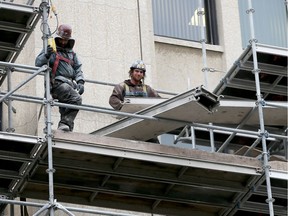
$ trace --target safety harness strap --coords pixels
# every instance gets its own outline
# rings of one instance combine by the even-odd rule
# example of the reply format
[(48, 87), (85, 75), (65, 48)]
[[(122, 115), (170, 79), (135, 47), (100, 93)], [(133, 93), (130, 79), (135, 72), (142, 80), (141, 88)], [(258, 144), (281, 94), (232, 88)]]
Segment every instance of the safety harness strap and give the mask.
[[(59, 61), (61, 60), (64, 61), (69, 64), (72, 65), (74, 64), (74, 61), (69, 59), (62, 56), (57, 53), (56, 54), (56, 58), (53, 65), (52, 72), (52, 79), (53, 77), (53, 80), (56, 75), (56, 71), (59, 65)], [(73, 56), (74, 58), (74, 53)]]

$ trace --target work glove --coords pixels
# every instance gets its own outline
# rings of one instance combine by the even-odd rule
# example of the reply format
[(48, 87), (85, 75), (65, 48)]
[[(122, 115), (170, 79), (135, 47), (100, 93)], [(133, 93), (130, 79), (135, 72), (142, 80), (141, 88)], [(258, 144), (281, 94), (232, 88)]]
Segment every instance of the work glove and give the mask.
[(85, 81), (81, 80), (77, 82), (77, 86), (76, 89), (77, 91), (81, 96), (84, 92), (84, 82)]
[(47, 53), (45, 55), (46, 58), (49, 59), (53, 52), (53, 48), (49, 45), (47, 47)]

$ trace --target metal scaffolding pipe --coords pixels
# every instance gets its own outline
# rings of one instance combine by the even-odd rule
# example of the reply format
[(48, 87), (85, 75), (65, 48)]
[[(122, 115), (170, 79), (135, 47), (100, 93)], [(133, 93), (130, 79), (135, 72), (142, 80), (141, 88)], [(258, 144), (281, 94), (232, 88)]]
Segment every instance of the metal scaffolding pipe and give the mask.
[(196, 149), (196, 140), (195, 131), (195, 127), (191, 126), (190, 129), (191, 127), (191, 137), (192, 145), (192, 149)]
[[(214, 129), (214, 131), (213, 129), (214, 133), (220, 133), (230, 135), (234, 134), (234, 135), (238, 134), (237, 135), (245, 137), (252, 138), (256, 139), (260, 137), (259, 136), (247, 134), (245, 133), (238, 133), (229, 131), (219, 130)], [(194, 127), (195, 129), (203, 131), (207, 131), (207, 129), (198, 127)], [(268, 140), (273, 141), (277, 140), (276, 139), (269, 136), (267, 139)]]
[(288, 109), (288, 103), (287, 105), (283, 104), (276, 103), (270, 102), (265, 101), (265, 105), (273, 107), (284, 108)]
[[(118, 85), (116, 84), (107, 82), (97, 81), (86, 79), (85, 78), (85, 82), (90, 83), (98, 84), (102, 85), (111, 86), (115, 87), (113, 86)], [(177, 95), (177, 93), (173, 92), (166, 91), (157, 89), (154, 89), (159, 93), (170, 95)]]
[[(192, 126), (205, 128), (212, 129), (227, 131), (238, 133), (244, 133), (252, 135), (255, 135), (259, 137), (262, 134), (259, 132), (257, 132), (240, 129), (237, 129), (221, 126), (210, 125), (197, 123), (191, 123)], [(269, 134), (269, 137), (272, 137), (282, 139), (287, 139), (288, 137), (286, 136), (275, 134)]]
[[(245, 126), (244, 125), (249, 119), (252, 115), (256, 109), (256, 107), (253, 107), (249, 112), (244, 118), (241, 122), (237, 127), (237, 129), (239, 129), (243, 127), (241, 126)], [(217, 151), (218, 152), (223, 152), (223, 151), (232, 139), (235, 137), (236, 133), (232, 133), (225, 141), (222, 145)]]
[[(46, 117), (45, 115), (46, 123), (46, 129), (45, 129), (47, 145), (48, 157), (48, 169), (45, 171), (48, 173), (49, 183), (49, 204), (43, 206), (39, 211), (34, 214), (36, 216), (46, 209), (49, 211), (49, 216), (54, 216), (54, 207), (56, 203), (55, 201), (54, 194), (54, 184), (53, 175), (55, 171), (53, 167), (52, 143), (52, 129), (51, 104), (50, 102), (52, 101), (50, 93), (50, 71), (46, 69), (45, 78), (45, 96), (48, 102), (48, 103), (45, 104), (46, 112)], [(50, 10), (49, 2), (45, 0), (42, 0), (40, 7), (42, 14), (43, 36), (42, 34), (43, 46), (45, 53), (47, 53), (47, 51), (48, 37), (50, 32), (49, 29), (48, 22), (49, 8)]]
[[(39, 67), (25, 65), (12, 63), (4, 62), (0, 61), (0, 66), (5, 66), (2, 68), (9, 68), (15, 72), (21, 72), (33, 74), (34, 72), (39, 70)], [(87, 83), (99, 84), (102, 85), (110, 86), (114, 86), (117, 84), (106, 82), (98, 81), (87, 79), (84, 81)], [(164, 90), (157, 89), (155, 90), (159, 93), (170, 95), (177, 95), (178, 93), (168, 91)], [(43, 74), (45, 73), (41, 74), (39, 75), (45, 75)]]
[[(12, 114), (13, 110), (12, 109), (12, 103), (11, 99), (8, 98), (8, 128), (5, 130), (8, 132), (15, 132), (13, 131)], [(12, 88), (12, 80), (11, 75), (12, 73), (10, 68), (8, 68), (7, 71), (7, 82), (8, 92), (10, 92)]]
[[(86, 213), (93, 213), (105, 215), (109, 215), (128, 216), (128, 214), (116, 213), (97, 210), (89, 210), (71, 207), (65, 208), (56, 202), (54, 198), (54, 183), (53, 176), (55, 171), (53, 167), (52, 142), (52, 117), (51, 112), (53, 106), (63, 107), (102, 113), (149, 120), (169, 122), (181, 122), (186, 124), (186, 134), (189, 134), (188, 127), (190, 125), (191, 134), (192, 148), (196, 148), (195, 137), (195, 133), (194, 129), (197, 127), (202, 128), (206, 128), (210, 133), (211, 148), (214, 149), (214, 137), (213, 133), (217, 130), (224, 132), (228, 131), (233, 133), (231, 136), (241, 133), (257, 137), (257, 139), (249, 149), (248, 151), (262, 140), (263, 156), (263, 167), (265, 174), (267, 190), (270, 216), (274, 216), (273, 202), (269, 172), (268, 156), (266, 140), (272, 137), (284, 140), (284, 146), (287, 151), (287, 135), (269, 134), (265, 131), (263, 112), (263, 106), (265, 105), (283, 108), (287, 108), (286, 105), (268, 102), (263, 102), (260, 89), (259, 73), (256, 49), (256, 40), (254, 39), (253, 12), (251, 0), (248, 0), (249, 4), (249, 12), (251, 36), (251, 43), (252, 47), (254, 68), (252, 72), (255, 74), (256, 89), (257, 93), (257, 98), (260, 126), (260, 130), (257, 132), (239, 129), (238, 126), (236, 129), (227, 127), (204, 124), (194, 123), (150, 116), (122, 112), (111, 109), (88, 105), (83, 104), (80, 106), (68, 104), (60, 103), (52, 99), (50, 93), (50, 76), (48, 66), (44, 65), (41, 68), (5, 62), (0, 62), (0, 66), (2, 65), (7, 68), (8, 86), (8, 92), (5, 94), (0, 93), (0, 103), (7, 98), (8, 104), (8, 126), (12, 129), (12, 109), (11, 100), (14, 99), (22, 101), (44, 104), (46, 109), (45, 123), (46, 127), (45, 129), (47, 143), (48, 157), (48, 167), (47, 171), (49, 179), (49, 203), (45, 205), (41, 204), (21, 201), (0, 199), (0, 203), (6, 203), (40, 207), (40, 209), (33, 215), (38, 215), (47, 209), (50, 216), (54, 216), (55, 207), (70, 215), (74, 215), (68, 210)], [(12, 94), (31, 80), (38, 75), (45, 75), (45, 98), (40, 98), (28, 96), (18, 96)], [(203, 61), (203, 70), (205, 77), (205, 87), (208, 88), (208, 75), (209, 69), (206, 60), (206, 44), (203, 20), (204, 20), (204, 13), (202, 4), (202, 0), (199, 0), (199, 7), (198, 14), (201, 27), (201, 38)], [(47, 22), (49, 6), (48, 0), (42, 0), (41, 8), (43, 13), (43, 45), (46, 53), (47, 42), (49, 31)], [(13, 90), (11, 90), (11, 71), (17, 71), (21, 72), (32, 73), (32, 76), (20, 84)], [(90, 80), (86, 80), (87, 82), (100, 84), (104, 85), (115, 86), (115, 84)], [(170, 92), (157, 90), (159, 93), (176, 95), (178, 94)], [(221, 148), (226, 146), (223, 144)]]
[[(128, 113), (114, 110), (114, 109), (107, 108), (96, 106), (81, 104), (83, 105), (74, 105), (62, 103), (54, 101), (50, 101), (53, 107), (54, 106), (76, 109), (95, 112), (100, 112), (98, 113), (117, 115), (127, 117), (143, 119), (151, 120), (155, 121), (178, 122), (193, 126), (196, 129), (202, 128), (207, 129), (213, 129), (215, 133), (216, 131), (220, 133), (227, 133), (240, 134), (244, 136), (249, 136), (249, 135), (255, 138), (259, 137), (259, 132), (254, 132), (249, 130), (237, 129), (221, 126), (210, 125), (198, 123), (193, 123), (189, 122), (163, 118), (157, 118), (155, 117), (138, 114)], [(44, 104), (48, 102), (49, 101), (41, 98), (25, 96), (15, 96), (13, 95), (9, 97), (14, 100), (17, 100), (25, 102), (30, 102), (40, 104)], [(267, 139), (272, 140), (273, 138), (280, 139), (288, 139), (288, 137), (283, 135), (275, 134), (269, 134), (269, 138), (268, 136)], [(182, 134), (181, 132), (181, 136), (183, 135), (185, 131), (184, 130)], [(1, 97), (1, 92), (0, 95)]]
[(0, 103), (5, 99), (11, 95), (16, 91), (27, 83), (40, 73), (46, 70), (47, 70), (47, 65), (43, 65), (40, 69), (26, 80), (22, 82), (15, 87), (15, 89), (10, 91), (6, 94), (0, 99)]
[(199, 6), (197, 14), (199, 19), (199, 23), (201, 28), (201, 37), (200, 41), (202, 46), (202, 59), (203, 65), (202, 72), (204, 72), (204, 78), (205, 88), (208, 89), (208, 75), (209, 69), (207, 66), (207, 62), (206, 45), (206, 41), (204, 25), (203, 20), (205, 19), (204, 15), (205, 15), (204, 7), (202, 4), (203, 0), (198, 0)]
[[(246, 133), (246, 136), (250, 135), (255, 138), (259, 137), (259, 132), (255, 132), (241, 129), (237, 129), (221, 126), (210, 125), (198, 123), (194, 123), (183, 121), (174, 120), (172, 119), (160, 118), (149, 116), (139, 114), (135, 114), (118, 111), (117, 111), (113, 109), (96, 106), (86, 105), (85, 104), (79, 105), (74, 105), (62, 103), (54, 101), (50, 102), (53, 106), (57, 106), (62, 107), (82, 110), (102, 113), (122, 116), (134, 118), (145, 119), (149, 120), (160, 121), (184, 123), (184, 124), (193, 126), (196, 129), (202, 128), (207, 129), (212, 129), (215, 131), (214, 132), (225, 133), (231, 132), (236, 134), (240, 134), (244, 136), (245, 136)], [(35, 97), (23, 96), (13, 96), (13, 95), (9, 97), (14, 100), (17, 100), (25, 102), (31, 102), (39, 104), (44, 104), (48, 102), (48, 100), (44, 100), (40, 98)], [(283, 135), (275, 134), (269, 134), (269, 137), (266, 139), (272, 140), (272, 138), (283, 139), (288, 139), (288, 137)], [(183, 135), (185, 131), (182, 132), (181, 135)]]
[(89, 111), (93, 111), (101, 113), (117, 115), (121, 116), (125, 116), (135, 118), (145, 119), (150, 120), (154, 120), (158, 121), (161, 119), (150, 116), (147, 116), (139, 114), (135, 114), (127, 113), (119, 111), (112, 110), (103, 108), (83, 107), (82, 105), (74, 105), (57, 102), (53, 102), (53, 104), (60, 107), (64, 107), (74, 109), (84, 110)]
[[(85, 209), (81, 208), (70, 207), (66, 207), (67, 210), (75, 212), (89, 213), (105, 215), (116, 216), (132, 216), (132, 214), (117, 213), (108, 211), (100, 210)], [(25, 206), (36, 207), (40, 208), (40, 207), (44, 206), (44, 204), (32, 202), (21, 201), (15, 200), (0, 199), (0, 203), (9, 204), (13, 204)], [(134, 216), (136, 215), (134, 214), (133, 214)]]
[(254, 142), (249, 148), (243, 155), (243, 156), (247, 156), (253, 148), (254, 148), (258, 145), (261, 140), (261, 137), (259, 137), (259, 138), (254, 141)]
[(20, 64), (11, 63), (7, 62), (0, 61), (0, 66), (9, 67), (7, 68), (12, 68), (16, 71), (24, 69), (35, 71), (38, 71), (39, 69), (39, 67), (32, 66)]
[[(39, 70), (39, 67), (31, 67), (19, 64), (10, 63), (2, 62), (0, 60), (0, 66), (2, 65), (14, 71), (12, 72), (22, 72), (31, 74), (35, 73), (35, 71)], [(114, 86), (117, 84), (107, 82), (97, 81), (86, 79), (85, 81), (86, 83), (90, 83), (102, 85), (109, 86)], [(166, 94), (166, 95), (170, 95), (174, 96), (179, 94), (178, 93), (167, 91), (166, 90), (154, 89), (159, 93)], [(44, 73), (38, 75), (44, 75)]]
[[(210, 140), (211, 152), (215, 152), (215, 148), (214, 137), (214, 133), (212, 128), (210, 128), (209, 131), (210, 136)], [(213, 124), (211, 123), (209, 123), (209, 126), (213, 126)]]
[(263, 113), (263, 100), (261, 95), (260, 84), (259, 76), (260, 70), (258, 67), (258, 64), (256, 48), (256, 42), (254, 30), (254, 25), (253, 16), (254, 10), (252, 6), (251, 0), (248, 0), (248, 9), (249, 21), (251, 37), (252, 52), (253, 58), (253, 64), (254, 68), (252, 72), (254, 73), (255, 77), (256, 90), (257, 102), (259, 103), (258, 110), (260, 126), (260, 134), (262, 137), (262, 142), (263, 168), (265, 173), (266, 183), (268, 198), (266, 201), (268, 203), (270, 216), (274, 216), (274, 212), (273, 205), (274, 200), (272, 196), (271, 184), (270, 179), (269, 169), (270, 167), (268, 161), (268, 155), (266, 141), (265, 133), (266, 133), (265, 129)]

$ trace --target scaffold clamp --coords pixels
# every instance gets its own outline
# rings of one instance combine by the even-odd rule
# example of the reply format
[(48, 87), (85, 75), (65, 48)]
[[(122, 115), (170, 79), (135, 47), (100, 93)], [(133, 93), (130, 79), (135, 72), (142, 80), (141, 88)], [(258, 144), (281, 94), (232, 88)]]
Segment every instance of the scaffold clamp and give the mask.
[(259, 106), (259, 103), (262, 107), (266, 106), (266, 103), (264, 99), (260, 99), (260, 100), (255, 102), (256, 106)]
[(249, 43), (252, 44), (252, 42), (258, 43), (258, 40), (255, 38), (253, 38), (249, 40)]
[(15, 132), (15, 128), (10, 128), (10, 127), (6, 129), (6, 132), (13, 132), (11, 133)]
[(204, 10), (198, 10), (197, 14), (198, 16), (202, 15), (206, 15), (205, 14)]
[(55, 173), (57, 171), (53, 168), (51, 169), (46, 169), (46, 173), (51, 173), (49, 172)]
[(258, 69), (253, 69), (252, 72), (254, 75), (256, 72), (259, 73), (261, 72), (261, 69), (257, 68)]
[(268, 199), (265, 200), (266, 202), (267, 203), (273, 202), (272, 203), (276, 200), (273, 198)]
[(42, 144), (46, 142), (46, 138), (39, 138), (41, 137), (37, 138), (37, 142), (38, 144)]
[(262, 173), (263, 171), (263, 169), (261, 168), (256, 168), (256, 173)]
[(264, 132), (260, 132), (259, 135), (259, 137), (262, 137), (269, 138), (269, 132), (265, 130)]
[(247, 14), (252, 13), (256, 12), (255, 11), (255, 9), (253, 8), (251, 8), (247, 10), (246, 11)]

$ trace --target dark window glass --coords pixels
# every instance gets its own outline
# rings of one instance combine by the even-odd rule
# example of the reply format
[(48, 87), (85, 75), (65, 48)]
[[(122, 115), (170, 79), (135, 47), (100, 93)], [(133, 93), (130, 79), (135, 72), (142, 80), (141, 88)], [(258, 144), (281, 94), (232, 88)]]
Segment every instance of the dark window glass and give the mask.
[[(287, 48), (287, 36), (287, 7), (284, 0), (252, 0), (251, 3), (254, 10), (253, 17), (253, 22), (255, 38), (258, 43)], [(248, 1), (238, 0), (241, 28), (242, 42), (243, 48), (246, 48), (251, 38), (250, 26), (250, 22), (249, 15), (245, 12), (249, 9), (248, 6)]]
[[(202, 39), (201, 32), (202, 25), (203, 23), (204, 29), (204, 33), (205, 39), (207, 43), (212, 44), (218, 45), (219, 44), (217, 28), (216, 12), (215, 7), (215, 1), (203, 0), (202, 1), (196, 0), (152, 0), (153, 15), (154, 35), (160, 36), (180, 39), (192, 41), (199, 41)], [(204, 12), (204, 16), (198, 14), (199, 10)], [(202, 18), (202, 23), (201, 23), (200, 19)]]

